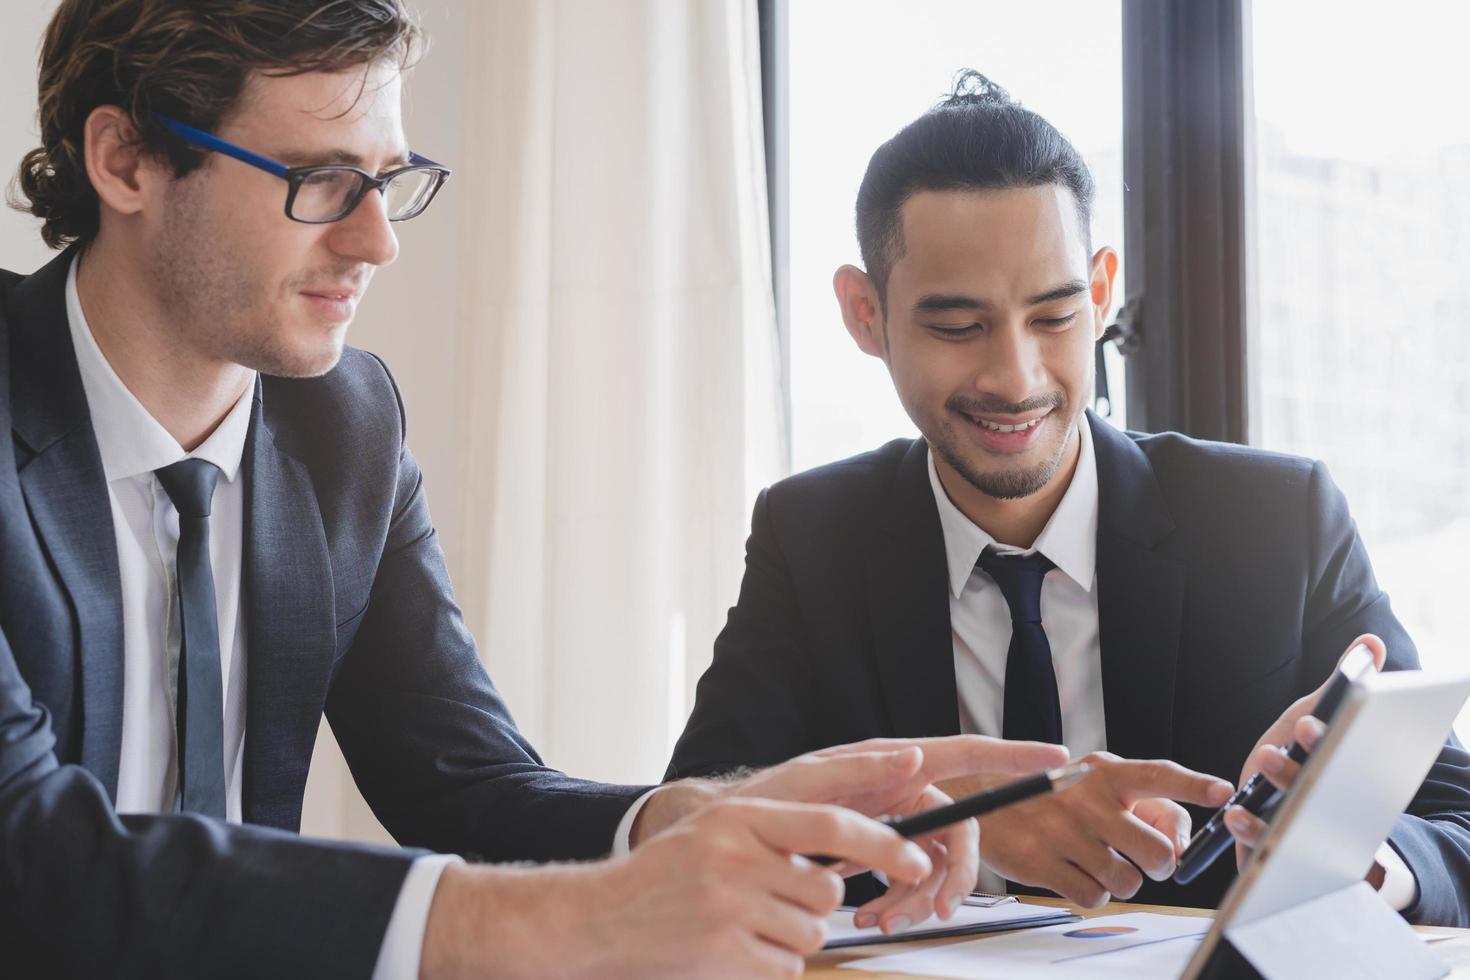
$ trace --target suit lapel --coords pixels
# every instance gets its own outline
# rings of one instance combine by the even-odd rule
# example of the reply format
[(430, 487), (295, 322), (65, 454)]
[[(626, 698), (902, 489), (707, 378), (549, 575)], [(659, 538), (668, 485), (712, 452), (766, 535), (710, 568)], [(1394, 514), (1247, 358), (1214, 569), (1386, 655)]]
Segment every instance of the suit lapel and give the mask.
[(302, 794), (324, 703), (335, 647), (335, 610), (333, 581), (323, 522), (311, 478), (305, 466), (277, 446), (263, 409), (261, 384), (258, 380), (252, 419), (244, 455), (246, 493), (243, 572), (247, 657), (247, 718), (243, 788), (243, 814), (245, 821), (294, 830), (299, 828)]
[(1124, 757), (1143, 758), (1167, 757), (1171, 752), (1174, 691), (1184, 602), (1184, 566), (1153, 550), (1174, 528), (1150, 462), (1134, 441), (1089, 413), (1098, 472), (1099, 518), (1097, 577), (1101, 655), (1108, 750)]
[(6, 313), (12, 329), (12, 410), (21, 488), (41, 545), (51, 561), (75, 610), (79, 649), (54, 654), (75, 657), (80, 679), (82, 735), (80, 762), (98, 778), (115, 798), (121, 741), (124, 659), (120, 573), (108, 490), (69, 331), (65, 305), (65, 282), (75, 250), (71, 248), (16, 286)]
[(923, 440), (916, 440), (901, 459), (875, 527), (873, 546), (867, 549), (868, 604), (878, 672), (894, 736), (912, 737), (955, 734), (960, 732), (943, 535), (927, 472), (927, 449)]

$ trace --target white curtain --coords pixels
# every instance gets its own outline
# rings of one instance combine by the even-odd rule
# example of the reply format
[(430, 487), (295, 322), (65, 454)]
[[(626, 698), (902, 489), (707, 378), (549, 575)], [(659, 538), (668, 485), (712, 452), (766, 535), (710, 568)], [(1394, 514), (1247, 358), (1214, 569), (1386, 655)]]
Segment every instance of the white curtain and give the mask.
[(487, 665), (521, 725), (549, 763), (581, 776), (635, 782), (659, 777), (740, 579), (750, 503), (756, 490), (778, 476), (786, 456), (769, 260), (755, 0), (500, 0), (466, 5), (465, 157), (456, 179), (470, 344), (460, 380), (468, 394), (464, 580), (456, 584)]

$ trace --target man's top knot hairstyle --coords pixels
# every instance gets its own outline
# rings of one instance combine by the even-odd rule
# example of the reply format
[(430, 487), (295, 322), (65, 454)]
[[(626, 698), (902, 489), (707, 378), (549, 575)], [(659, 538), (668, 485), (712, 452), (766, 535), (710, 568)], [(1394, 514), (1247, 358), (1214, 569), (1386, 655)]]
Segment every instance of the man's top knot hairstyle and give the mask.
[(236, 107), (251, 73), (288, 76), (320, 71), (347, 71), (389, 58), (406, 67), (418, 52), (422, 33), (400, 0), (62, 0), (45, 33), (39, 64), (39, 121), (42, 145), (24, 155), (11, 195), (11, 205), (43, 220), (42, 237), (51, 248), (94, 239), (98, 229), (98, 199), (84, 170), (84, 123), (95, 108), (111, 104), (128, 111), (144, 151), (167, 160), (181, 177), (201, 165), (205, 155), (187, 147), (157, 120), (161, 114), (211, 132)]
[(1006, 106), (1019, 106), (1005, 89), (978, 71), (971, 69), (964, 69), (957, 73), (951, 93), (935, 105), (935, 109), (984, 103)]
[(1014, 100), (1006, 90), (976, 70), (959, 71), (949, 95), (878, 148), (872, 157), (859, 190), (856, 211), (857, 236), (865, 268), (883, 299), (892, 265), (904, 254), (902, 205), (919, 191), (992, 190), (1058, 184), (1070, 190), (1075, 198), (1084, 239), (1088, 238), (1094, 191), (1092, 176), (1078, 152), (1047, 120)]

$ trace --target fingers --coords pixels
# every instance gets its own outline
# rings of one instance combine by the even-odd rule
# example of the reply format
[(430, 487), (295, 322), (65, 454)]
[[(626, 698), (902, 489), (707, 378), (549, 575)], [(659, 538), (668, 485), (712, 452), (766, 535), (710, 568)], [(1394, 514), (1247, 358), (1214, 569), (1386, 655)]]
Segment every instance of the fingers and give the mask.
[[(1252, 773), (1259, 771), (1278, 789), (1284, 790), (1290, 786), (1300, 772), (1300, 765), (1290, 759), (1286, 749), (1264, 742), (1254, 750), (1247, 762), (1246, 771)], [(1308, 753), (1314, 749), (1326, 731), (1326, 726), (1314, 716), (1304, 716), (1297, 721), (1293, 728), (1293, 737)]]
[(1137, 868), (1101, 841), (1089, 840), (1073, 850), (1067, 857), (1077, 868), (1093, 880), (1104, 891), (1121, 900), (1131, 898), (1142, 885), (1143, 877)]
[(917, 740), (924, 752), (924, 771), (932, 782), (980, 772), (1025, 775), (1066, 764), (1069, 759), (1068, 750), (1063, 746), (1040, 742), (1012, 741), (976, 735), (961, 735)]
[(908, 739), (875, 739), (819, 751), (815, 755), (838, 754), (849, 752), (876, 752), (891, 751), (905, 747), (916, 747), (923, 752), (923, 771), (931, 782), (982, 772), (991, 772), (1023, 775), (1066, 764), (1071, 756), (1065, 747), (1048, 743), (1008, 740), (976, 735), (957, 735)]
[(1174, 859), (1176, 864), (1186, 848), (1192, 832), (1192, 821), (1187, 810), (1173, 801), (1160, 798), (1151, 798), (1139, 802), (1134, 808), (1133, 812), (1135, 816), (1173, 842), (1174, 846)]
[(821, 949), (826, 940), (826, 915), (819, 916), (779, 901), (752, 902), (745, 910), (743, 922), (756, 936), (777, 947), (803, 956)]
[(1361, 644), (1368, 647), (1373, 655), (1376, 670), (1382, 671), (1386, 663), (1387, 651), (1385, 642), (1375, 634), (1363, 634), (1348, 644), (1339, 663), (1357, 646)]
[(1309, 715), (1299, 719), (1293, 729), (1293, 739), (1309, 752), (1313, 751), (1321, 738), (1326, 732), (1326, 725), (1315, 717)]
[(829, 868), (821, 866), (803, 856), (793, 854), (770, 862), (768, 868), (762, 868), (761, 880), (767, 890), (790, 904), (814, 915), (826, 916), (841, 904), (845, 891), (843, 879)]
[(835, 753), (810, 753), (763, 771), (745, 780), (736, 791), (736, 795), (815, 803), (831, 802), (853, 794), (874, 794), (885, 788), (893, 788), (914, 782), (923, 760), (923, 752), (912, 746), (901, 746), (891, 750)]
[(945, 875), (943, 883), (934, 896), (936, 912), (944, 919), (950, 918), (963, 903), (964, 898), (975, 888), (979, 872), (979, 825), (972, 818), (955, 825), (938, 835), (946, 850)]
[[(965, 820), (940, 830), (919, 841), (929, 855), (935, 870), (925, 881), (915, 886), (895, 886), (860, 909), (854, 921), (862, 928), (878, 924), (888, 933), (899, 931), (911, 924), (921, 922), (936, 913), (945, 919), (950, 918), (972, 888), (978, 876), (979, 862), (979, 828), (975, 820)], [(947, 796), (933, 787), (927, 787), (923, 793), (898, 810), (899, 814), (919, 812), (950, 802)]]
[(825, 855), (882, 871), (892, 882), (918, 883), (934, 870), (930, 859), (920, 847), (904, 839), (885, 826), (844, 808), (802, 803), (783, 803), (761, 799), (731, 799), (716, 805), (732, 819), (739, 821), (767, 846), (780, 852), (813, 855)]
[[(1173, 874), (1176, 860), (1176, 839), (1154, 828), (1133, 813), (1123, 813), (1110, 837), (1111, 846), (1145, 874), (1155, 881), (1163, 881)], [(1115, 894), (1125, 898), (1116, 889), (1112, 889)]]
[(1232, 806), (1226, 813), (1224, 820), (1226, 826), (1237, 842), (1237, 856), (1238, 864), (1242, 864), (1249, 851), (1258, 846), (1267, 829), (1267, 823), (1239, 806)]
[(939, 841), (929, 840), (923, 845), (937, 871), (917, 885), (892, 886), (885, 894), (863, 906), (855, 919), (855, 924), (866, 923), (863, 928), (877, 923), (886, 935), (901, 932), (930, 918), (935, 913), (935, 895), (946, 879), (946, 849)]
[(1048, 882), (1046, 886), (1068, 901), (1085, 908), (1098, 908), (1106, 904), (1111, 898), (1109, 891), (1090, 874), (1070, 862), (1064, 861), (1047, 874)]
[(1130, 806), (1148, 797), (1159, 797), (1206, 806), (1220, 807), (1230, 796), (1234, 788), (1224, 779), (1195, 772), (1168, 760), (1121, 760), (1104, 753), (1098, 753), (1088, 759), (1096, 758), (1095, 767), (1102, 778), (1106, 780), (1126, 805)]

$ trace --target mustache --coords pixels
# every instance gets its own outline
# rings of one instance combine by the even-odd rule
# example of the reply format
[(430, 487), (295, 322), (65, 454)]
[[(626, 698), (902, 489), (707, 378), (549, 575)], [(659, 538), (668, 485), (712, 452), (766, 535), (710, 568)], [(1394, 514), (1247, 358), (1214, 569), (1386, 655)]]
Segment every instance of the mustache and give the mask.
[(356, 263), (329, 272), (320, 270), (306, 273), (294, 278), (290, 283), (291, 290), (310, 290), (314, 288), (330, 288), (345, 284), (351, 287), (355, 293), (360, 294), (365, 290), (372, 277), (372, 269)]
[(1022, 415), (1046, 409), (1063, 409), (1067, 403), (1064, 393), (1056, 391), (1033, 396), (1021, 402), (1012, 402), (994, 395), (986, 394), (975, 396), (955, 394), (946, 401), (946, 408), (954, 412), (971, 415)]

